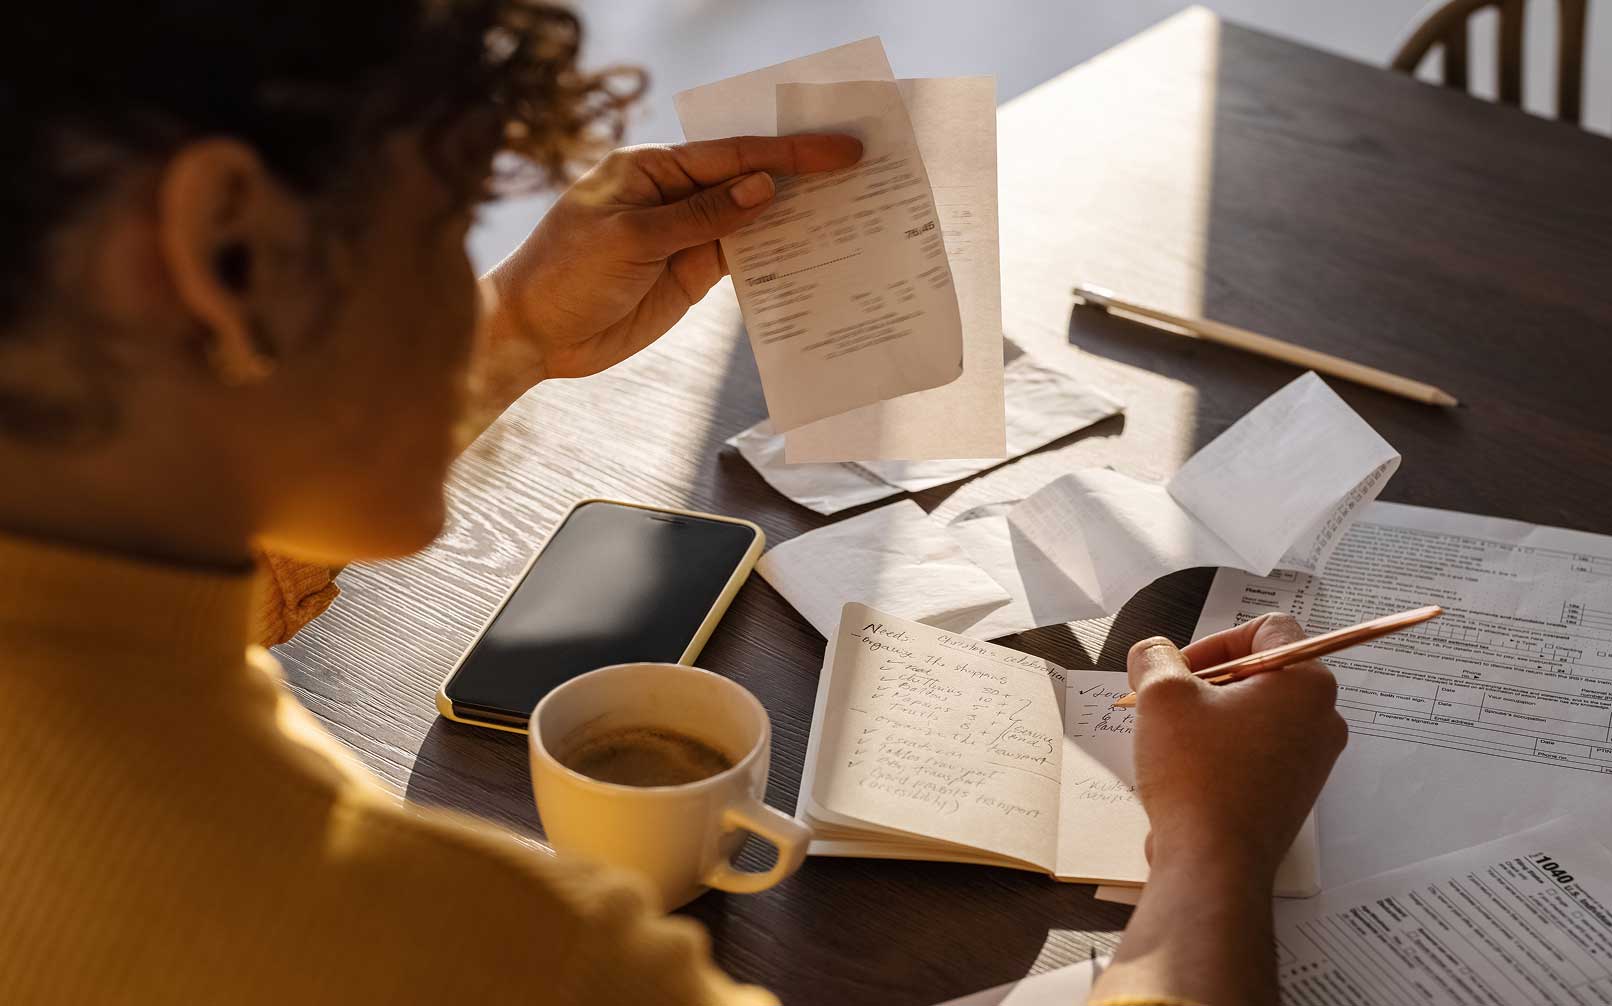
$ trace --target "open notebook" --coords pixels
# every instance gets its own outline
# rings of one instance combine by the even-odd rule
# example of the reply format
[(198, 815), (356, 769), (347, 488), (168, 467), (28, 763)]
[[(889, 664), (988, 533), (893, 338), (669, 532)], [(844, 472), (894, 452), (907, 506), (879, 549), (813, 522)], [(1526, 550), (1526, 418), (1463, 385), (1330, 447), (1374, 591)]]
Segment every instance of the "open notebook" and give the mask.
[[(797, 813), (815, 829), (811, 854), (974, 863), (1046, 872), (1063, 881), (1137, 885), (1146, 880), (1147, 817), (1134, 793), (1131, 742), (1134, 711), (1111, 709), (1112, 701), (1129, 691), (1123, 673), (1068, 670), (1027, 654), (888, 615), (855, 602), (844, 605), (837, 631), (830, 637), (818, 688)], [(1306, 897), (1319, 891), (1317, 845), (1312, 817), (1279, 870), (1277, 894)]]

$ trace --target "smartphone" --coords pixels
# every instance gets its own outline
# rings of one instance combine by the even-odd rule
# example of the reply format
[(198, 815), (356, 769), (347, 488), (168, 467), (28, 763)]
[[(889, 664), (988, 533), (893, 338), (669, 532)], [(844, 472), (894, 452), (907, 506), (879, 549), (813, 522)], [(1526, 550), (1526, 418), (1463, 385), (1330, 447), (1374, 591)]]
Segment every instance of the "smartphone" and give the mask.
[(574, 504), (445, 680), (436, 696), (439, 713), (456, 721), (524, 734), (537, 701), (559, 684), (597, 667), (631, 662), (693, 663), (760, 555), (765, 537), (753, 522), (722, 516), (600, 499), (587, 499)]

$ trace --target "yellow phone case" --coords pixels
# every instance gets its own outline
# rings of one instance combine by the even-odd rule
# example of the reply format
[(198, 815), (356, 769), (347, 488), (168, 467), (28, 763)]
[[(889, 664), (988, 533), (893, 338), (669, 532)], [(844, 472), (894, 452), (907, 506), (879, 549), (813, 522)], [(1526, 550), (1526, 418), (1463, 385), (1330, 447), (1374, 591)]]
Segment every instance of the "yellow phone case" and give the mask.
[[(763, 530), (752, 521), (696, 511), (601, 498), (586, 498), (575, 502), (555, 527), (556, 533), (579, 507), (593, 503), (606, 503), (654, 512), (693, 517), (740, 525), (754, 531), (753, 541), (676, 663), (692, 665), (739, 590), (750, 574), (764, 547), (765, 537)], [(444, 678), (436, 694), (436, 704), (439, 714), (448, 719), (474, 726), (521, 734), (529, 733), (526, 727), (471, 718), (458, 714), (446, 693), (446, 687), (493, 622), (504, 609), (513, 593), (523, 582), (548, 545), (546, 540), (543, 547), (533, 555), (502, 599)]]

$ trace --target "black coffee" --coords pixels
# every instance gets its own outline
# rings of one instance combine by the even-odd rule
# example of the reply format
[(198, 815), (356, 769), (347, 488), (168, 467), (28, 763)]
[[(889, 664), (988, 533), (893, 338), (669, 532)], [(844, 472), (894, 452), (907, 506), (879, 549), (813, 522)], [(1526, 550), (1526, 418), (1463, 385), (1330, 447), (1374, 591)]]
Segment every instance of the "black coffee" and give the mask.
[(591, 736), (557, 757), (561, 764), (579, 773), (604, 782), (640, 787), (675, 786), (702, 780), (731, 768), (736, 761), (716, 748), (690, 736), (661, 728), (622, 728)]

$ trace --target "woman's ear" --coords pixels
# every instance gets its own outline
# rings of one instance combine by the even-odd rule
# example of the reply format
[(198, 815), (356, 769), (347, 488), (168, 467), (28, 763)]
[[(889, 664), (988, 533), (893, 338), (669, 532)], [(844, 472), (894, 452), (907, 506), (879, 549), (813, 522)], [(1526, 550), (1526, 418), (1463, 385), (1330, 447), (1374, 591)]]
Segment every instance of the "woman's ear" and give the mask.
[(297, 216), (279, 185), (252, 148), (232, 139), (207, 139), (185, 146), (167, 162), (159, 187), (157, 228), (161, 253), (181, 304), (205, 328), (207, 361), (221, 380), (231, 384), (256, 383), (271, 374), (278, 354), (255, 307), (276, 283), (270, 273), (281, 259), (289, 216)]

